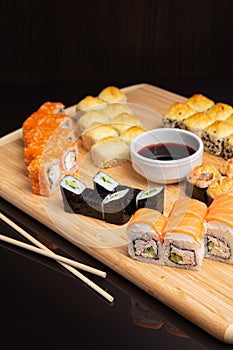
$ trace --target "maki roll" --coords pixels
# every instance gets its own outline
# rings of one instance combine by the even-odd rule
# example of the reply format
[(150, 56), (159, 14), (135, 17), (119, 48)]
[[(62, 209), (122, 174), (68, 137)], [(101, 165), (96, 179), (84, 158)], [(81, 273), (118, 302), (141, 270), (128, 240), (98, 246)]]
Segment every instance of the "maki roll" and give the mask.
[(163, 116), (162, 119), (163, 125), (166, 127), (180, 128), (184, 128), (183, 125), (183, 121), (190, 116), (195, 113), (195, 110), (188, 105), (188, 104), (181, 102), (176, 102), (169, 108)]
[(109, 194), (114, 192), (117, 190), (118, 182), (104, 172), (100, 171), (94, 176), (93, 180), (94, 188), (99, 194), (101, 198), (103, 198)]
[(185, 197), (181, 197), (175, 202), (171, 211), (168, 217), (168, 223), (165, 230), (164, 241), (163, 245), (164, 249), (164, 264), (168, 266), (186, 269), (199, 270), (202, 265), (202, 263), (204, 256), (204, 239), (205, 229), (204, 218), (207, 212), (207, 206), (203, 203), (197, 200)]
[(70, 175), (66, 175), (60, 182), (60, 188), (63, 200), (64, 206), (64, 210), (71, 213), (80, 214), (91, 217), (103, 220), (102, 207), (102, 200), (98, 193), (94, 189), (89, 188), (81, 181)]
[(108, 86), (105, 88), (99, 93), (98, 98), (99, 98), (105, 102), (108, 103), (119, 103), (128, 101), (126, 96), (118, 87), (112, 86)]
[(65, 175), (70, 175), (74, 173), (78, 170), (78, 146), (76, 141), (72, 142), (68, 141), (63, 141), (61, 146), (59, 150), (61, 162), (61, 166), (62, 170)]
[(206, 112), (214, 105), (214, 101), (200, 93), (199, 94), (197, 93), (198, 94), (194, 94), (187, 100), (187, 104), (196, 111), (199, 112)]
[(136, 207), (137, 209), (142, 208), (149, 208), (154, 209), (162, 213), (163, 213), (164, 209), (164, 187), (156, 187), (146, 190), (142, 190), (137, 194), (136, 201)]
[(202, 139), (204, 146), (204, 150), (214, 155), (219, 156), (223, 156), (224, 154), (224, 147), (225, 141), (232, 133), (233, 135), (233, 124), (231, 124), (225, 121), (221, 120), (216, 120), (216, 121), (208, 126), (203, 130)]
[(202, 138), (203, 129), (210, 125), (215, 121), (214, 117), (211, 116), (206, 113), (202, 112), (198, 112), (194, 114), (184, 120), (183, 123), (185, 129), (192, 132)]
[(209, 206), (216, 197), (223, 194), (233, 194), (233, 178), (227, 177), (222, 177), (219, 179), (217, 179), (213, 181), (210, 185), (207, 190), (207, 205)]
[(27, 172), (31, 185), (32, 189), (32, 193), (35, 194), (48, 197), (55, 192), (57, 188), (62, 175), (61, 167), (60, 163), (60, 159), (48, 156), (38, 156), (32, 160), (27, 168)]
[(136, 211), (127, 227), (126, 233), (128, 238), (128, 252), (130, 256), (134, 259), (141, 261), (155, 264), (159, 265), (163, 265), (163, 240), (164, 230), (166, 226), (167, 222), (167, 218), (162, 214), (158, 211), (148, 208), (141, 208)]
[(62, 196), (64, 207), (65, 212), (76, 213), (78, 214), (81, 213), (81, 208), (83, 199), (82, 195), (85, 189), (87, 188), (85, 184), (73, 176), (69, 175), (65, 176), (64, 176), (60, 182), (60, 189)]
[(233, 264), (233, 195), (224, 194), (215, 198), (209, 207), (207, 214), (205, 218), (207, 230), (205, 236), (205, 257), (214, 260), (227, 263), (229, 264)]
[(135, 211), (135, 200), (134, 191), (129, 188), (127, 188), (120, 191), (115, 192), (106, 196), (103, 201), (102, 203), (102, 207), (104, 218), (104, 220), (108, 223), (119, 225), (121, 225), (127, 222)]
[(231, 134), (227, 137), (225, 138), (224, 143), (222, 155), (223, 158), (227, 160), (233, 157), (233, 133)]
[(228, 159), (223, 166), (219, 169), (220, 173), (224, 176), (226, 176), (230, 178), (233, 178), (233, 158), (229, 159)]
[(90, 188), (86, 188), (83, 192), (81, 196), (80, 210), (80, 214), (94, 218), (101, 220), (103, 220), (102, 204), (103, 200), (95, 190)]
[(208, 113), (208, 115), (212, 116), (216, 119), (214, 120), (226, 120), (233, 112), (233, 107), (225, 103), (219, 102), (218, 102), (211, 107), (207, 113)]
[(208, 186), (216, 179), (220, 179), (221, 175), (219, 171), (213, 166), (207, 163), (203, 163), (203, 164), (196, 166), (190, 171), (186, 177), (185, 188), (185, 192), (187, 196), (201, 201), (207, 204), (208, 203), (207, 192)]

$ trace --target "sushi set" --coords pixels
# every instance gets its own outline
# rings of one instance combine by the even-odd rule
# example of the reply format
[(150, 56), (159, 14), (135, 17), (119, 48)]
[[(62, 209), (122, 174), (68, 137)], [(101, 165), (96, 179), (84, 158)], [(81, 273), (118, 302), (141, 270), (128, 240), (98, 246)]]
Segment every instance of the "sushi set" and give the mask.
[[(79, 247), (136, 285), (221, 341), (233, 344), (233, 302), (232, 287), (233, 283), (232, 244), (232, 197), (225, 190), (227, 186), (222, 185), (221, 196), (215, 196), (211, 180), (218, 179), (218, 185), (227, 178), (231, 179), (231, 162), (224, 157), (205, 151), (203, 162), (214, 169), (202, 184), (198, 183), (196, 173), (188, 174), (186, 179), (179, 183), (162, 186), (148, 181), (133, 169), (127, 156), (121, 163), (121, 144), (129, 145), (131, 139), (145, 130), (163, 127), (163, 117), (172, 105), (179, 101), (185, 105), (187, 98), (148, 84), (140, 84), (122, 89), (118, 103), (127, 103), (131, 110), (120, 112), (136, 116), (138, 120), (128, 117), (131, 132), (126, 136), (124, 126), (119, 120), (117, 136), (104, 134), (104, 141), (96, 138), (97, 133), (90, 133), (90, 123), (93, 117), (93, 112), (80, 122), (84, 109), (94, 103), (106, 108), (106, 103), (112, 103), (108, 93), (106, 102), (105, 90), (96, 98), (88, 97), (76, 105), (66, 108), (62, 105), (57, 106), (56, 114), (65, 114), (70, 117), (59, 116), (61, 126), (55, 137), (50, 138), (51, 142), (48, 146), (48, 156), (45, 160), (42, 155), (45, 145), (45, 139), (40, 139), (40, 133), (30, 133), (30, 120), (24, 124), (23, 128), (3, 137), (0, 144), (1, 150), (0, 172), (2, 197), (55, 232)], [(116, 162), (109, 164), (109, 159), (105, 159), (100, 146), (107, 149), (110, 144), (116, 144)], [(102, 111), (98, 116), (100, 123), (112, 126), (102, 129), (105, 133), (115, 126)], [(81, 137), (77, 140), (70, 125), (70, 119), (78, 127), (80, 135), (88, 135), (86, 139)], [(88, 146), (99, 151), (94, 154), (83, 146), (83, 138)], [(43, 121), (51, 126), (51, 130), (56, 128), (53, 119)], [(183, 221), (177, 226), (177, 216), (183, 215)], [(38, 178), (38, 169), (42, 167), (43, 177)], [(54, 147), (60, 149), (54, 158)], [(201, 167), (200, 174), (207, 173)], [(108, 164), (101, 169), (99, 164)], [(50, 163), (55, 157), (56, 163)]]

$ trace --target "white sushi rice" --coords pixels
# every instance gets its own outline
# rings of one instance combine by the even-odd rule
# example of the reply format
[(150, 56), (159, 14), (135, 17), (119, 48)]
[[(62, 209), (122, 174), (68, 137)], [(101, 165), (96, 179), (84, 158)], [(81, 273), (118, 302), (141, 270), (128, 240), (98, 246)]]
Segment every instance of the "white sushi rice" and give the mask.
[(233, 264), (233, 229), (227, 225), (221, 222), (214, 221), (210, 221), (206, 223), (207, 230), (205, 236), (205, 257), (214, 260), (231, 264)]
[(85, 190), (86, 186), (84, 183), (74, 177), (70, 175), (67, 175), (61, 180), (60, 185), (64, 188), (74, 193), (79, 194), (80, 194)]

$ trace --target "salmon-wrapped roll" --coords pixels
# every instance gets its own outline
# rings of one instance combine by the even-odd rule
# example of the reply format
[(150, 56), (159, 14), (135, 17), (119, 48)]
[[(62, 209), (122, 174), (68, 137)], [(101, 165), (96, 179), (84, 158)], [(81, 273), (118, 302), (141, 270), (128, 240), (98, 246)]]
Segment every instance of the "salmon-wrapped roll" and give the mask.
[(26, 133), (23, 138), (25, 147), (32, 142), (37, 141), (44, 139), (49, 139), (50, 136), (55, 132), (58, 127), (61, 128), (73, 129), (73, 123), (72, 119), (68, 116), (64, 114), (60, 114), (56, 116), (50, 116), (46, 118), (39, 124)]
[(29, 178), (31, 183), (32, 191), (35, 194), (44, 196), (48, 197), (55, 192), (58, 187), (60, 181), (62, 176), (61, 166), (60, 159), (48, 156), (39, 156), (35, 158), (29, 165), (27, 169)]
[(164, 264), (168, 266), (197, 270), (201, 267), (204, 255), (204, 241), (205, 227), (204, 218), (207, 212), (207, 208), (206, 204), (195, 199), (191, 199), (186, 197), (181, 197), (175, 202), (171, 211), (168, 217), (168, 223), (166, 227), (164, 239)]
[(205, 257), (222, 262), (233, 264), (233, 192), (232, 195), (228, 194), (224, 194), (219, 196), (215, 198), (209, 207), (206, 217), (205, 216), (207, 230), (205, 236)]
[(163, 265), (163, 240), (164, 230), (166, 226), (167, 222), (167, 218), (162, 214), (158, 211), (153, 209), (147, 208), (142, 208), (137, 210), (131, 219), (128, 225), (126, 232), (128, 239), (128, 252), (130, 256), (134, 259), (141, 261), (155, 264), (159, 265)]

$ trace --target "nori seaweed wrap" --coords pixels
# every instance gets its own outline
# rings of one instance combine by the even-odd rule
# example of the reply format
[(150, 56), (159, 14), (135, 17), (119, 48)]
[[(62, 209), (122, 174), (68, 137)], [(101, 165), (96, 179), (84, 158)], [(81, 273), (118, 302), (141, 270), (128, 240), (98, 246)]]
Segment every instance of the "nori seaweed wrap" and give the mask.
[(63, 200), (64, 208), (65, 212), (76, 213), (78, 214), (82, 212), (80, 211), (82, 204), (82, 195), (86, 188), (86, 185), (82, 182), (76, 178), (70, 175), (66, 175), (68, 176), (63, 177), (61, 181), (60, 182), (60, 188)]
[(80, 214), (94, 218), (98, 219), (103, 220), (102, 204), (103, 200), (100, 196), (95, 190), (90, 188), (86, 188), (83, 192), (82, 195), (82, 199), (80, 207)]
[(116, 224), (117, 225), (121, 225), (127, 222), (131, 217), (135, 210), (135, 201), (134, 190), (129, 188), (126, 188), (126, 189), (107, 195), (103, 201), (102, 205), (104, 216), (104, 220), (108, 223)]
[(162, 213), (163, 213), (164, 209), (164, 187), (157, 187), (146, 190), (141, 190), (138, 194), (136, 198), (136, 209), (144, 208), (148, 208), (156, 210)]
[(113, 193), (116, 191), (118, 184), (118, 182), (114, 179), (105, 173), (101, 171), (94, 176), (93, 181), (94, 188), (99, 194), (102, 198), (105, 198), (108, 194)]

